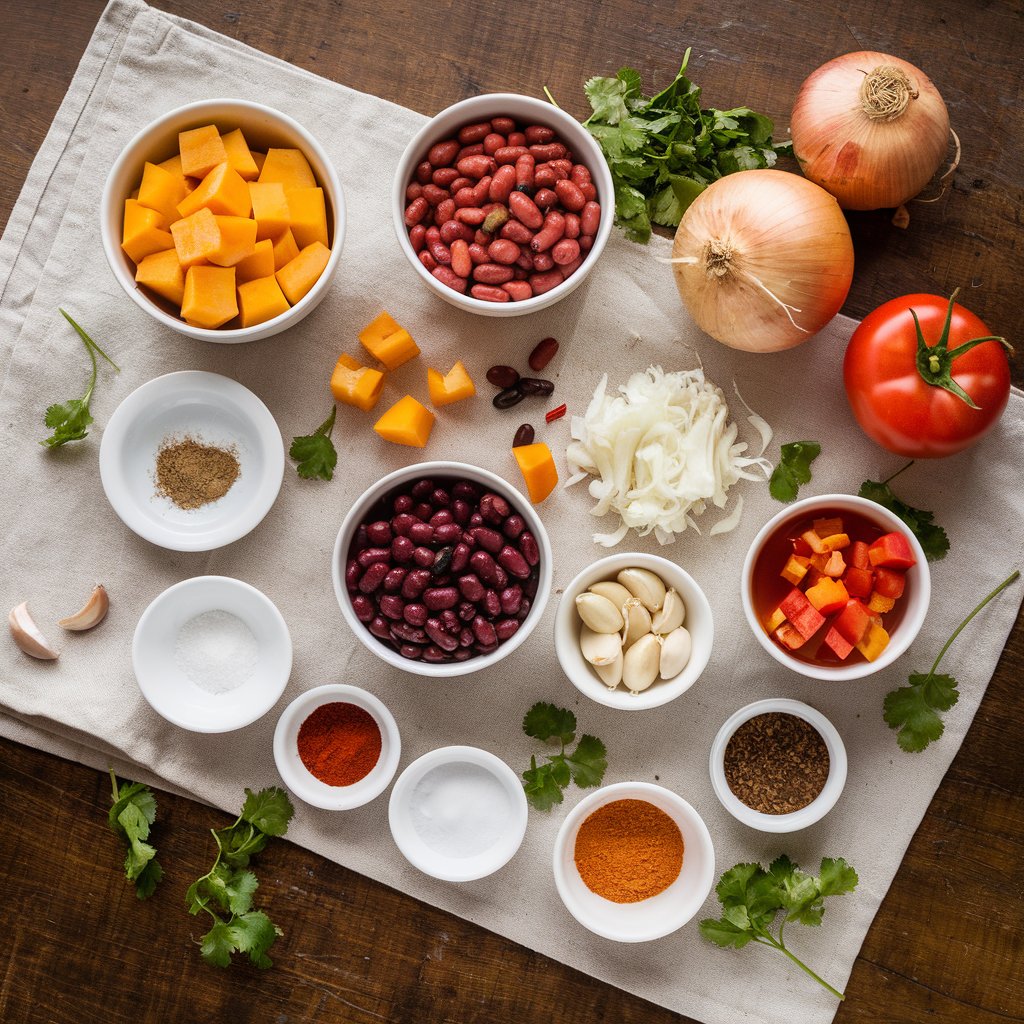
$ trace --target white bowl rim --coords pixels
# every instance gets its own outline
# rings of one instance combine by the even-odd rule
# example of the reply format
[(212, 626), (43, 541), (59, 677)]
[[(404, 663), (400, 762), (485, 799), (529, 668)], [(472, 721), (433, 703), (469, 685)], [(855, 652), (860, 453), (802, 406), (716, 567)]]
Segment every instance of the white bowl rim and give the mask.
[[(712, 890), (715, 873), (715, 859), (714, 848), (710, 833), (702, 817), (690, 803), (672, 790), (657, 784), (639, 781), (624, 781), (604, 786), (584, 797), (569, 813), (563, 821), (556, 836), (553, 853), (553, 869), (556, 888), (567, 910), (582, 925), (590, 931), (606, 939), (626, 943), (646, 942), (661, 938), (685, 926), (698, 912)], [(645, 799), (637, 793), (655, 794), (675, 807), (681, 817), (686, 817), (696, 833), (705, 862), (704, 870), (694, 884), (694, 891), (701, 894), (699, 900), (694, 898), (692, 910), (677, 919), (673, 918), (646, 934), (628, 937), (616, 934), (577, 914), (568, 895), (568, 884), (563, 867), (563, 856), (571, 835), (575, 836), (579, 824), (595, 810), (615, 799)]]
[[(712, 786), (722, 806), (737, 820), (750, 827), (766, 833), (790, 833), (804, 829), (822, 819), (836, 804), (844, 789), (848, 771), (848, 760), (844, 743), (837, 729), (825, 715), (806, 703), (788, 698), (767, 698), (749, 704), (737, 710), (723, 723), (712, 743), (709, 759), (709, 769)], [(731, 790), (724, 774), (724, 753), (729, 741), (740, 726), (754, 717), (769, 713), (789, 714), (802, 719), (812, 725), (825, 742), (829, 755), (829, 772), (823, 789), (813, 801), (796, 811), (785, 814), (773, 815), (760, 812), (742, 802)]]
[[(223, 344), (243, 343), (270, 337), (303, 318), (320, 300), (323, 290), (328, 287), (340, 260), (347, 224), (345, 199), (337, 172), (326, 152), (313, 135), (292, 117), (272, 107), (254, 101), (228, 97), (217, 97), (188, 103), (166, 112), (140, 129), (126, 144), (114, 162), (104, 182), (100, 206), (100, 225), (102, 246), (112, 273), (132, 300), (163, 325), (194, 339)], [(120, 243), (111, 232), (114, 202), (112, 184), (130, 158), (129, 154), (152, 133), (187, 114), (198, 116), (207, 112), (223, 120), (225, 115), (212, 113), (221, 108), (245, 109), (279, 121), (301, 138), (325, 169), (328, 182), (320, 182), (330, 194), (334, 209), (333, 237), (329, 260), (317, 281), (302, 299), (288, 310), (269, 320), (249, 327), (225, 330), (194, 327), (164, 311), (136, 286), (134, 280), (127, 280), (115, 254), (121, 252)], [(116, 200), (123, 205), (125, 196)], [(274, 324), (275, 330), (265, 333)]]
[[(746, 555), (741, 574), (741, 601), (748, 624), (761, 647), (779, 663), (806, 677), (827, 681), (842, 681), (862, 678), (876, 673), (890, 665), (907, 650), (916, 638), (926, 618), (930, 602), (931, 589), (930, 572), (924, 552), (917, 538), (902, 520), (885, 507), (860, 496), (834, 493), (805, 498), (788, 505), (769, 519), (756, 535)], [(812, 664), (787, 655), (765, 632), (754, 609), (750, 595), (751, 581), (756, 560), (767, 537), (785, 520), (796, 518), (817, 506), (843, 507), (843, 505), (858, 510), (868, 518), (879, 520), (893, 532), (899, 532), (905, 537), (914, 553), (917, 563), (909, 572), (917, 571), (904, 616), (885, 649), (876, 660), (832, 667)]]
[[(683, 567), (661, 555), (641, 552), (619, 552), (601, 558), (581, 570), (563, 590), (555, 613), (553, 626), (556, 657), (564, 674), (577, 689), (595, 702), (608, 707), (628, 711), (647, 710), (662, 706), (687, 692), (705, 671), (714, 647), (714, 619), (712, 609), (703, 590)], [(605, 686), (590, 669), (577, 671), (585, 662), (572, 656), (569, 640), (575, 635), (578, 615), (575, 610), (575, 596), (584, 589), (580, 581), (600, 570), (601, 574), (597, 579), (614, 578), (614, 572), (632, 566), (649, 569), (662, 575), (682, 579), (692, 589), (692, 593), (683, 595), (687, 610), (686, 626), (692, 619), (694, 603), (700, 607), (700, 616), (708, 622), (699, 639), (691, 633), (693, 644), (691, 658), (680, 675), (670, 680), (658, 680), (644, 692), (634, 695), (620, 688), (612, 690)]]
[[(346, 810), (364, 806), (385, 791), (394, 777), (401, 755), (400, 731), (392, 713), (378, 697), (366, 690), (349, 684), (325, 684), (303, 692), (292, 700), (279, 717), (273, 737), (273, 753), (278, 772), (288, 789), (307, 804), (328, 810)], [(332, 786), (324, 783), (307, 770), (300, 758), (294, 765), (290, 756), (293, 752), (288, 737), (319, 707), (334, 702), (351, 703), (367, 711), (374, 719), (381, 733), (382, 749), (378, 761), (366, 776), (349, 786)]]
[[(517, 854), (525, 834), (528, 822), (528, 807), (524, 789), (517, 775), (505, 761), (486, 749), (465, 745), (453, 745), (432, 749), (411, 762), (400, 775), (391, 793), (388, 811), (389, 825), (393, 838), (401, 853), (415, 868), (432, 877), (451, 882), (466, 882), (489, 876), (507, 864)], [(405, 817), (415, 785), (430, 771), (442, 765), (471, 763), (486, 769), (502, 784), (514, 806), (509, 832), (498, 843), (482, 853), (466, 858), (448, 858), (418, 842), (410, 842), (408, 837), (415, 834), (413, 827)]]
[[(418, 276), (440, 297), (463, 310), (489, 316), (501, 317), (527, 314), (548, 307), (568, 295), (580, 285), (600, 257), (610, 236), (614, 219), (614, 188), (610, 170), (601, 150), (583, 126), (564, 110), (544, 100), (518, 93), (498, 92), (479, 94), (459, 101), (441, 110), (422, 126), (413, 137), (399, 159), (392, 189), (393, 226), (401, 248)], [(577, 272), (548, 292), (518, 302), (494, 303), (456, 292), (436, 280), (421, 263), (412, 248), (404, 222), (405, 192), (418, 154), (426, 153), (438, 119), (464, 112), (469, 115), (478, 108), (498, 108), (512, 101), (532, 105), (542, 120), (555, 122), (568, 131), (581, 131), (580, 143), (588, 148), (588, 165), (599, 196), (603, 196), (601, 221), (591, 249)]]
[[(417, 675), (435, 678), (449, 678), (473, 673), (490, 667), (513, 652), (527, 639), (542, 617), (550, 592), (553, 572), (551, 544), (543, 523), (527, 497), (498, 475), (488, 470), (465, 463), (441, 460), (406, 466), (389, 473), (365, 490), (351, 505), (339, 529), (332, 554), (332, 578), (336, 597), (344, 618), (357, 638), (371, 651), (392, 667)], [(463, 662), (430, 663), (406, 659), (376, 638), (355, 616), (344, 580), (344, 565), (347, 560), (347, 546), (343, 551), (343, 541), (348, 540), (367, 510), (384, 494), (401, 483), (421, 476), (458, 477), (467, 475), (468, 479), (485, 484), (510, 501), (527, 522), (540, 550), (540, 572), (537, 591), (528, 614), (517, 632), (490, 654), (472, 657)]]
[[(166, 588), (149, 603), (137, 622), (132, 641), (132, 664), (137, 683), (143, 696), (156, 713), (175, 726), (195, 733), (218, 734), (233, 731), (246, 727), (264, 716), (277, 702), (287, 686), (293, 663), (293, 646), (286, 621), (274, 602), (255, 586), (233, 577), (214, 575), (188, 577)], [(287, 655), (287, 669), (279, 685), (271, 689), (272, 698), (264, 705), (254, 705), (251, 714), (213, 724), (206, 720), (196, 724), (164, 707), (156, 691), (143, 681), (146, 674), (142, 661), (141, 644), (146, 630), (161, 611), (161, 607), (172, 595), (184, 590), (211, 586), (211, 584), (237, 589), (252, 601), (265, 607), (278, 630), (276, 638)]]
[[(115, 410), (103, 431), (99, 454), (99, 467), (102, 487), (115, 513), (134, 533), (157, 546), (176, 551), (204, 551), (215, 550), (240, 539), (252, 531), (273, 507), (282, 486), (285, 466), (283, 438), (275, 419), (259, 396), (233, 378), (203, 370), (181, 370), (165, 374), (145, 382), (124, 398)], [(133, 423), (145, 409), (154, 391), (198, 386), (234, 398), (243, 414), (249, 418), (268, 466), (256, 494), (246, 507), (245, 514), (206, 535), (206, 540), (192, 540), (168, 527), (157, 527), (138, 512), (130, 491), (115, 468), (118, 456), (128, 440)]]

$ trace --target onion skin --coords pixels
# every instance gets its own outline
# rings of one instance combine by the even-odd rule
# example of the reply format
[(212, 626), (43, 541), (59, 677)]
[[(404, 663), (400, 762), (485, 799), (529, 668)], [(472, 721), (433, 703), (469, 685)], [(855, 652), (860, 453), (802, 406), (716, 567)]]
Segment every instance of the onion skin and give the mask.
[[(807, 341), (834, 317), (845, 300), (852, 282), (854, 254), (848, 225), (834, 197), (806, 179), (786, 171), (758, 169), (733, 173), (711, 184), (688, 208), (676, 232), (673, 251), (674, 267), (676, 286), (691, 315), (703, 331), (728, 347), (753, 352), (782, 351)], [(727, 246), (732, 252), (725, 271), (718, 277), (709, 262), (709, 245)]]
[[(922, 71), (908, 62), (881, 52), (859, 51), (832, 59), (812, 73), (800, 88), (792, 114), (790, 127), (795, 155), (805, 176), (834, 195), (845, 210), (870, 210), (897, 207), (921, 193), (942, 164), (949, 148), (950, 126), (948, 111), (936, 87)], [(867, 75), (878, 67), (894, 67), (904, 72), (913, 90), (904, 111), (891, 119), (873, 119), (862, 108), (861, 91)]]

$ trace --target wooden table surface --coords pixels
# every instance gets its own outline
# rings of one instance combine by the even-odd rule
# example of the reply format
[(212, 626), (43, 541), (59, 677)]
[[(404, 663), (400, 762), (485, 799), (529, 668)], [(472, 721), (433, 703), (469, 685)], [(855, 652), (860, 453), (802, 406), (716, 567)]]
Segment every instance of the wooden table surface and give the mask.
[[(852, 216), (858, 270), (844, 313), (859, 317), (892, 296), (915, 290), (947, 294), (960, 285), (963, 302), (1018, 345), (1013, 380), (1024, 385), (1021, 225), (1024, 132), (1020, 113), (1024, 22), (1015, 0), (849, 0), (682, 0), (676, 4), (618, 0), (574, 6), (539, 2), (421, 4), (294, 0), (162, 0), (157, 4), (319, 74), (427, 113), (481, 91), (511, 90), (535, 94), (547, 83), (572, 114), (585, 114), (581, 82), (630, 62), (659, 87), (672, 77), (688, 44), (694, 47), (690, 73), (704, 88), (705, 104), (725, 108), (746, 103), (774, 117), (783, 137), (795, 92), (806, 73), (835, 54), (860, 49), (891, 51), (922, 67), (940, 87), (964, 147), (953, 191), (938, 203), (913, 207), (909, 230), (893, 229), (885, 212)], [(209, 866), (205, 830), (223, 815), (186, 800), (160, 793), (160, 850), (169, 875), (154, 898), (139, 905), (118, 871), (121, 849), (105, 825), (109, 781), (96, 772), (11, 743), (0, 741), (0, 909), (7, 966), (0, 968), (0, 1020), (20, 1024), (141, 1022), (495, 1022), (665, 1022), (679, 1017), (289, 844), (278, 840), (261, 856), (261, 901), (285, 930), (269, 973), (238, 965), (225, 973), (203, 965), (191, 938), (200, 931), (183, 909), (183, 888)], [(974, 722), (913, 843), (861, 951), (836, 1021), (988, 1023), (1024, 1019), (1024, 908), (1020, 871), (1024, 843), (1024, 717), (1020, 712), (1020, 682), (1024, 675), (1024, 627), (1019, 619)], [(103, 7), (103, 0), (0, 0), (0, 226), (4, 223)]]

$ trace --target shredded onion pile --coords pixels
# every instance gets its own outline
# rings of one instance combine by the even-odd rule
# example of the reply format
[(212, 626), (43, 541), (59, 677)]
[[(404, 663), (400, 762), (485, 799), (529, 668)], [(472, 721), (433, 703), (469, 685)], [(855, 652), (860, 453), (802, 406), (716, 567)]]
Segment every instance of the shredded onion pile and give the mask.
[[(670, 543), (689, 526), (701, 533), (695, 519), (711, 504), (724, 510), (729, 488), (740, 479), (759, 480), (771, 474), (771, 464), (761, 457), (746, 457), (747, 443), (737, 441), (738, 427), (729, 420), (729, 410), (723, 392), (698, 369), (668, 373), (654, 365), (619, 386), (617, 395), (607, 394), (607, 373), (603, 376), (583, 417), (573, 416), (567, 461), (574, 475), (567, 481), (567, 487), (593, 475), (588, 492), (598, 501), (591, 514), (601, 516), (614, 512), (622, 519), (614, 533), (594, 534), (594, 542), (610, 548), (622, 541), (631, 527), (644, 537), (653, 532), (661, 545)], [(732, 513), (711, 528), (710, 535), (731, 531), (738, 524), (743, 504), (740, 496)], [(751, 413), (749, 420), (762, 436), (762, 454), (771, 437), (771, 429), (764, 420)]]

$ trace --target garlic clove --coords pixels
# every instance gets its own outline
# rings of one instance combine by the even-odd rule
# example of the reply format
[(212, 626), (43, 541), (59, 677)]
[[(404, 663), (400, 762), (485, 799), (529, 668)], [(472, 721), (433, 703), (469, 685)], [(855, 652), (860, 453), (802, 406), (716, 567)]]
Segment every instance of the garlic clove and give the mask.
[(27, 608), (27, 602), (23, 602), (9, 612), (9, 626), (12, 637), (21, 650), (32, 657), (42, 660), (55, 660), (59, 656), (50, 646), (36, 625)]
[(109, 600), (105, 588), (101, 585), (96, 585), (85, 605), (77, 612), (72, 615), (58, 621), (58, 625), (70, 631), (84, 631), (92, 628), (100, 623), (106, 615), (109, 607)]
[(641, 637), (651, 632), (651, 615), (638, 599), (631, 597), (626, 603), (623, 609), (624, 623), (622, 638), (623, 649), (628, 649)]
[(660, 661), (661, 645), (659, 639), (656, 635), (649, 633), (635, 642), (625, 653), (623, 668), (623, 683), (631, 693), (638, 693), (649, 688), (658, 677)]
[(615, 660), (608, 664), (604, 665), (597, 665), (593, 666), (596, 673), (603, 683), (610, 689), (616, 689), (622, 680), (624, 659), (621, 649)]
[(654, 573), (648, 570), (640, 568), (627, 568), (618, 573), (617, 580), (623, 586), (653, 614), (661, 608), (665, 598), (666, 590), (664, 582)]
[(580, 639), (580, 647), (583, 657), (591, 664), (595, 666), (602, 666), (611, 664), (618, 657), (622, 657), (620, 636), (616, 633), (597, 633), (584, 624), (581, 628)]
[(632, 595), (624, 586), (612, 580), (597, 582), (588, 588), (590, 592), (606, 598), (611, 601), (616, 608), (622, 609), (626, 602), (632, 599)]
[(576, 596), (575, 603), (580, 617), (589, 628), (598, 633), (618, 633), (623, 627), (623, 616), (619, 609), (607, 598), (597, 594), (587, 592)]
[(685, 617), (685, 605), (679, 593), (674, 589), (669, 589), (666, 594), (664, 602), (661, 608), (652, 618), (651, 629), (657, 634), (666, 635), (683, 625)]
[(680, 626), (662, 638), (659, 671), (661, 678), (667, 680), (672, 679), (679, 675), (686, 666), (690, 658), (692, 650), (692, 639), (688, 629)]

